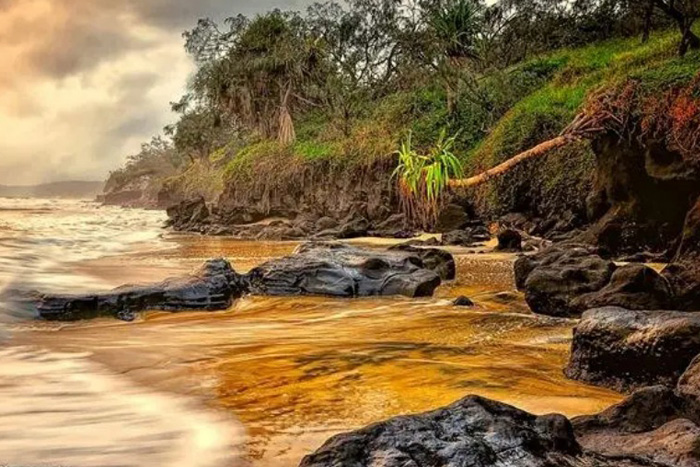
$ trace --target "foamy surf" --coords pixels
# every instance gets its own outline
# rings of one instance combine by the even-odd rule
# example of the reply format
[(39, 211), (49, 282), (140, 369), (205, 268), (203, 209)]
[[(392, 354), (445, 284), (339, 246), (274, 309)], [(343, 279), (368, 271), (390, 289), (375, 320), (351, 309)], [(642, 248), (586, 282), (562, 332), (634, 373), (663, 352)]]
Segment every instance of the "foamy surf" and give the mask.
[(86, 355), (54, 353), (22, 347), (0, 350), (0, 438), (0, 465), (65, 466), (117, 466), (210, 467), (247, 465), (242, 459), (244, 432), (240, 425), (225, 415), (196, 406), (189, 400), (144, 389), (88, 359)]

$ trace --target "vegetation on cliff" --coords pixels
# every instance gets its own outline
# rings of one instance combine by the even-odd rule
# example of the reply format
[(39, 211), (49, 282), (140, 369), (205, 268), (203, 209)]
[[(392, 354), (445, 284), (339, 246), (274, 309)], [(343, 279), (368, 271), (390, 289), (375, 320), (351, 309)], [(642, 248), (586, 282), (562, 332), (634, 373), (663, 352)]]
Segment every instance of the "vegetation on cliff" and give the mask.
[[(186, 48), (199, 67), (185, 96), (172, 106), (181, 118), (166, 130), (170, 141), (164, 153), (172, 166), (154, 178), (170, 200), (202, 195), (213, 201), (223, 190), (234, 196), (249, 189), (269, 196), (291, 179), (302, 185), (316, 169), (339, 177), (379, 163), (389, 182), (400, 143), (410, 134), (417, 153), (428, 153), (443, 132), (454, 137), (450, 151), (459, 157), (466, 175), (482, 171), (559, 134), (594, 95), (633, 84), (658, 91), (675, 89), (694, 80), (700, 61), (691, 27), (700, 10), (696, 2), (593, 0), (503, 0), (489, 7), (478, 0), (396, 2), (389, 0), (353, 0), (342, 5), (331, 2), (312, 6), (305, 14), (275, 11), (250, 19), (235, 15), (220, 25), (205, 19), (185, 34)], [(469, 195), (479, 211), (489, 216), (536, 207), (545, 215), (549, 209), (581, 211), (595, 161), (589, 142), (581, 141), (558, 148), (544, 161), (525, 164)], [(140, 173), (144, 162), (132, 163), (111, 178), (129, 179)], [(163, 159), (163, 154), (153, 154), (147, 160)]]

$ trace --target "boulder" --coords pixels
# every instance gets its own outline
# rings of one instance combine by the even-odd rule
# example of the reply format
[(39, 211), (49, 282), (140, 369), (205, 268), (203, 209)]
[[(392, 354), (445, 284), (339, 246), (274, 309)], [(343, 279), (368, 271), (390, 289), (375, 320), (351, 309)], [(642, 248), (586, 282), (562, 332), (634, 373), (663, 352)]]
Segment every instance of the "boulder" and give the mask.
[(356, 431), (335, 436), (314, 453), (305, 457), (299, 467), (343, 467), (347, 466), (368, 467), (447, 466), (479, 467), (504, 466), (534, 467), (584, 465), (576, 462), (584, 455), (574, 437), (572, 427), (567, 419), (559, 415), (534, 416), (510, 406), (475, 396), (470, 396), (448, 407), (419, 415), (397, 417)]
[(522, 238), (521, 234), (517, 231), (512, 229), (508, 229), (501, 231), (498, 235), (498, 244), (496, 248), (497, 251), (506, 252), (517, 252), (522, 251)]
[[(638, 390), (623, 401), (596, 415), (577, 417), (572, 420), (577, 440), (587, 450), (591, 450), (608, 457), (635, 457), (652, 465), (695, 467), (700, 465), (700, 428), (698, 424), (698, 413), (695, 408), (687, 405), (685, 397), (693, 397), (663, 386), (653, 386)], [(691, 382), (693, 393), (697, 388), (696, 382)]]
[(472, 300), (465, 296), (460, 296), (453, 301), (453, 305), (459, 307), (474, 307), (475, 305), (473, 301)]
[(676, 387), (676, 396), (680, 399), (683, 412), (687, 418), (692, 419), (695, 423), (700, 423), (700, 356), (696, 356), (681, 377)]
[(608, 285), (597, 291), (580, 296), (572, 301), (573, 309), (584, 310), (609, 306), (615, 306), (635, 310), (648, 310), (669, 309), (673, 308), (674, 298), (669, 282), (662, 276), (654, 270), (642, 264), (631, 264), (619, 268), (615, 270)]
[(421, 260), (425, 267), (437, 273), (442, 280), (454, 280), (456, 277), (456, 264), (453, 256), (448, 252), (444, 250), (435, 248), (423, 248), (402, 244), (390, 248), (389, 251), (398, 251), (417, 257)]
[(314, 453), (306, 456), (299, 467), (417, 467), (421, 466), (474, 467), (667, 467), (667, 465), (640, 459), (633, 455), (605, 456), (591, 450), (584, 450), (577, 441), (570, 420), (558, 414), (536, 416), (505, 404), (474, 396), (469, 396), (447, 407), (422, 414), (398, 417), (351, 432), (337, 435), (331, 438)]
[(367, 236), (370, 225), (369, 221), (363, 217), (356, 217), (352, 216), (343, 221), (337, 231), (336, 237), (340, 239), (349, 239)]
[(462, 206), (455, 204), (448, 204), (441, 212), (437, 220), (436, 229), (437, 232), (448, 232), (464, 228), (470, 221), (469, 216)]
[(202, 197), (192, 200), (186, 200), (168, 208), (166, 212), (169, 218), (168, 225), (176, 230), (192, 230), (198, 227), (203, 223), (207, 221), (210, 216), (210, 212), (204, 199)]
[(673, 386), (696, 355), (700, 354), (700, 314), (672, 311), (649, 311), (631, 310), (615, 307), (606, 307), (585, 312), (582, 319), (575, 328), (570, 359), (565, 372), (567, 376), (573, 379), (626, 392), (646, 386), (657, 385)]
[(442, 235), (442, 245), (459, 246), (470, 246), (474, 244), (474, 240), (471, 236), (470, 232), (466, 230), (456, 230), (448, 232)]
[(315, 226), (315, 231), (320, 232), (326, 230), (335, 228), (338, 226), (338, 222), (334, 219), (326, 216), (327, 217), (322, 217), (316, 221)]
[(668, 281), (673, 292), (674, 299), (673, 304), (674, 309), (689, 311), (700, 311), (700, 258), (696, 261), (687, 261), (675, 262), (667, 266), (662, 272), (663, 277)]
[(253, 269), (246, 277), (247, 286), (251, 293), (261, 295), (324, 295), (349, 297), (383, 295), (403, 295), (411, 297), (430, 296), (441, 282), (441, 277), (445, 272), (447, 262), (451, 262), (454, 267), (454, 261), (449, 253), (433, 250), (409, 251), (403, 250), (383, 251), (365, 250), (341, 244), (321, 243), (309, 243), (300, 246), (292, 255), (270, 261)]
[(608, 284), (616, 267), (612, 261), (605, 260), (596, 254), (596, 250), (589, 246), (570, 244), (556, 245), (530, 256), (522, 256), (513, 264), (517, 289), (524, 291), (526, 300), (533, 312), (556, 317), (577, 317), (585, 310), (577, 307), (575, 300), (582, 295), (600, 290)]
[(49, 320), (70, 321), (94, 318), (100, 316), (130, 317), (132, 313), (150, 309), (157, 309), (170, 311), (193, 310), (223, 310), (229, 308), (235, 298), (240, 297), (244, 290), (241, 278), (233, 269), (228, 261), (221, 259), (209, 260), (199, 269), (189, 276), (169, 279), (157, 284), (142, 286), (124, 286), (105, 293), (82, 295), (43, 295), (37, 306), (40, 317)]

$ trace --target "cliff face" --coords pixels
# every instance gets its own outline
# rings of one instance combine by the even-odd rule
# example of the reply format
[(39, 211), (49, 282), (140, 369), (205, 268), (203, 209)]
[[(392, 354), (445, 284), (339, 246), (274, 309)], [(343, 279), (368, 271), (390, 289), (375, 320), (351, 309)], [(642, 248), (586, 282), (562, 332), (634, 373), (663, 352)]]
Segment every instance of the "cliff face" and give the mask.
[(153, 209), (164, 209), (169, 203), (160, 203), (158, 194), (161, 189), (161, 180), (151, 174), (144, 174), (131, 179), (124, 183), (115, 183), (112, 179), (108, 180), (103, 194), (97, 197), (99, 201), (107, 205)]
[(254, 179), (247, 183), (234, 181), (227, 184), (216, 206), (220, 217), (225, 222), (232, 224), (258, 221), (268, 217), (283, 217), (293, 219), (301, 215), (308, 215), (318, 217), (328, 217), (339, 221), (348, 217), (362, 217), (373, 223), (381, 222), (398, 210), (398, 204), (390, 178), (394, 160), (345, 168), (341, 168), (328, 164), (311, 164), (302, 166), (289, 176), (270, 181), (265, 179)]
[(592, 189), (586, 200), (587, 214), (593, 226), (582, 236), (584, 240), (604, 247), (613, 254), (631, 253), (642, 250), (672, 252), (680, 240), (685, 220), (700, 192), (700, 166), (692, 161), (685, 159), (679, 151), (670, 148), (662, 142), (651, 140), (642, 141), (637, 138), (622, 138), (615, 134), (609, 133), (597, 139), (594, 143), (597, 164)]

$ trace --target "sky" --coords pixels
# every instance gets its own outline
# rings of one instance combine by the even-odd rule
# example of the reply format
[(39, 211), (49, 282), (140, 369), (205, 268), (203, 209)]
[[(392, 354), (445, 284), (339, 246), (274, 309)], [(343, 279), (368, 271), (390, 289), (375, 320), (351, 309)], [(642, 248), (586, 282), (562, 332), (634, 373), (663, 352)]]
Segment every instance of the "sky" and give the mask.
[(199, 18), (208, 17), (220, 19), (241, 13), (249, 15), (275, 8), (303, 10), (312, 0), (0, 0), (0, 184), (31, 184), (65, 180), (101, 180), (123, 163), (127, 155), (138, 152), (140, 145), (175, 120), (168, 104), (182, 95), (193, 67), (183, 48), (182, 32), (194, 26)]

